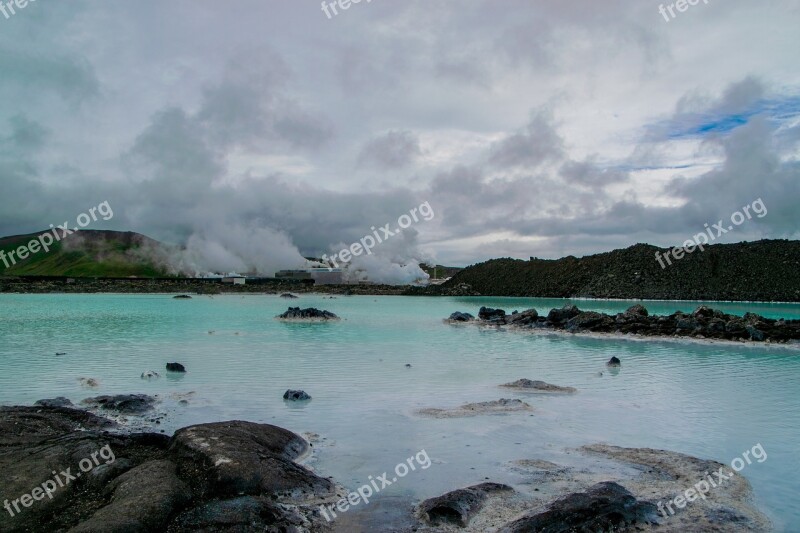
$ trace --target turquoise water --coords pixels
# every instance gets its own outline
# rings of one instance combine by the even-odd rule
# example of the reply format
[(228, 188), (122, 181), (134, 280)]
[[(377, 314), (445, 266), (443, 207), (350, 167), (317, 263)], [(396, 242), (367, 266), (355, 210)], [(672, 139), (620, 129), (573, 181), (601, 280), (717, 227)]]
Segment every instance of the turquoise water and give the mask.
[[(339, 297), (334, 300), (311, 294), (292, 301), (264, 295), (195, 296), (192, 300), (174, 300), (168, 295), (0, 295), (0, 404), (30, 404), (43, 397), (66, 396), (74, 402), (99, 394), (138, 393), (159, 394), (166, 417), (158, 428), (170, 432), (187, 424), (232, 419), (274, 423), (300, 433), (318, 433), (313, 468), (354, 489), (424, 449), (433, 462), (431, 468), (410, 473), (382, 493), (382, 497), (425, 498), (486, 478), (518, 485), (521, 478), (505, 466), (511, 460), (536, 458), (562, 463), (580, 460), (565, 449), (601, 441), (620, 446), (665, 448), (727, 463), (760, 442), (769, 458), (741, 470), (754, 486), (757, 505), (773, 520), (777, 531), (800, 531), (800, 461), (797, 457), (800, 430), (800, 350), (777, 347), (658, 341), (634, 341), (573, 336), (529, 334), (444, 324), (441, 320), (457, 309), (475, 314), (481, 305), (522, 310), (533, 306), (541, 313), (564, 304), (565, 300), (496, 298)], [(446, 407), (501, 398), (523, 398), (537, 409), (532, 413), (447, 420), (422, 418), (413, 413), (422, 407)], [(579, 394), (567, 396), (534, 396), (497, 389), (497, 385), (525, 377), (578, 388)], [(282, 323), (272, 318), (290, 306), (323, 308), (335, 312), (345, 320), (324, 324)], [(750, 311), (770, 317), (800, 318), (800, 304), (710, 304), (737, 315)], [(642, 302), (654, 314), (693, 310), (699, 303), (673, 302)], [(609, 312), (624, 310), (632, 301), (574, 301), (580, 308)], [(302, 406), (284, 403), (281, 396), (287, 388), (305, 389), (314, 399)], [(189, 369), (186, 375), (166, 376), (162, 369), (167, 361), (179, 361)], [(620, 373), (609, 373), (604, 364), (613, 354), (624, 362)], [(139, 375), (148, 368), (161, 372), (161, 379), (144, 382)], [(97, 389), (83, 388), (80, 377), (99, 380)]]

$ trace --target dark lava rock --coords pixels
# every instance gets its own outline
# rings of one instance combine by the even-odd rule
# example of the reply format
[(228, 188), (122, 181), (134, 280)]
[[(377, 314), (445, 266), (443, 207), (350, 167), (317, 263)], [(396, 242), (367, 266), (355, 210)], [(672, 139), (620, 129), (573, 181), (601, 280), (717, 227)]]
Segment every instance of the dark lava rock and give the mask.
[(615, 356), (612, 356), (608, 362), (606, 364), (607, 366), (612, 367), (620, 367), (621, 363), (620, 359)]
[(176, 362), (166, 363), (166, 369), (167, 371), (176, 372), (186, 372), (185, 366), (181, 364)]
[[(75, 478), (52, 492), (52, 499), (46, 497), (13, 516), (0, 508), (0, 531), (14, 533), (46, 531), (70, 531), (84, 533), (148, 533), (152, 531), (180, 532), (184, 531), (229, 532), (266, 531), (270, 532), (323, 531), (322, 519), (309, 506), (309, 498), (334, 498), (334, 484), (330, 481), (319, 477), (292, 461), (308, 451), (306, 441), (294, 433), (274, 426), (235, 421), (195, 426), (179, 430), (173, 438), (154, 433), (120, 434), (111, 431), (120, 428), (114, 422), (82, 410), (41, 406), (28, 407), (0, 407), (0, 468), (4, 472), (0, 489), (5, 497), (24, 495), (54, 478), (53, 472), (70, 471)], [(79, 462), (94, 455), (98, 460), (90, 472), (79, 472)], [(298, 499), (274, 501), (285, 493), (299, 495)]]
[(430, 524), (453, 523), (465, 528), (471, 519), (479, 512), (490, 493), (504, 491), (514, 491), (510, 486), (496, 483), (484, 483), (477, 485), (452, 491), (443, 495), (426, 500), (420, 505), (420, 513)]
[(174, 299), (191, 299), (193, 298), (189, 295), (183, 294), (181, 295), (177, 295), (172, 298)]
[(268, 498), (255, 496), (243, 496), (225, 500), (213, 500), (184, 512), (177, 517), (167, 533), (190, 531), (221, 532), (238, 532), (257, 531), (271, 533), (302, 532), (303, 519), (297, 512), (283, 508)]
[(290, 299), (295, 299), (299, 298), (299, 297), (290, 293), (285, 293), (280, 295), (281, 298)]
[(644, 306), (640, 304), (636, 304), (628, 308), (625, 312), (625, 314), (634, 316), (638, 316), (647, 317), (649, 314), (647, 310)]
[(530, 309), (521, 312), (512, 314), (508, 319), (508, 323), (511, 324), (521, 326), (526, 326), (534, 324), (537, 322), (539, 317), (536, 309)]
[(582, 312), (567, 321), (565, 328), (569, 331), (573, 332), (586, 330), (596, 332), (605, 332), (612, 331), (615, 326), (615, 321), (610, 315), (591, 311), (586, 312)]
[(155, 398), (144, 394), (123, 394), (119, 395), (104, 395), (85, 399), (83, 403), (91, 406), (95, 406), (105, 410), (115, 411), (121, 414), (142, 414), (152, 409), (156, 402)]
[(639, 501), (625, 488), (615, 482), (603, 482), (590, 487), (586, 492), (572, 494), (556, 501), (545, 512), (524, 517), (508, 524), (500, 529), (500, 533), (552, 533), (617, 531), (634, 524), (657, 524), (657, 507), (649, 502)]
[(580, 309), (573, 305), (566, 305), (559, 309), (553, 309), (548, 313), (547, 320), (552, 323), (557, 324), (564, 322), (580, 314), (581, 313)]
[(290, 389), (285, 392), (283, 396), (283, 400), (298, 401), (310, 400), (311, 396), (304, 391), (300, 390), (292, 390)]
[(707, 306), (699, 306), (692, 314), (692, 316), (698, 318), (709, 318), (713, 317), (715, 313), (713, 309)]
[(751, 340), (758, 341), (765, 341), (766, 335), (755, 327), (751, 325), (746, 325), (745, 329), (749, 336)]
[(513, 382), (501, 385), (501, 387), (543, 392), (566, 393), (572, 393), (577, 392), (577, 389), (570, 387), (563, 387), (547, 383), (543, 381), (526, 379), (524, 378)]
[(454, 321), (465, 322), (474, 320), (474, 316), (468, 313), (455, 312), (450, 315), (449, 320)]
[(156, 531), (164, 531), (174, 510), (179, 509), (190, 501), (192, 493), (188, 486), (177, 477), (175, 464), (166, 460), (147, 461), (121, 475), (107, 485), (104, 491), (110, 498), (109, 504), (96, 511), (92, 517), (70, 530), (73, 533)]
[(319, 476), (292, 461), (308, 450), (308, 443), (296, 434), (276, 426), (239, 421), (232, 421), (192, 426), (178, 430), (173, 437), (170, 454), (178, 466), (181, 478), (192, 480), (191, 486), (205, 495), (216, 497), (234, 497), (244, 495), (256, 495), (329, 496), (334, 489), (334, 483)]
[(625, 312), (613, 316), (593, 311), (583, 312), (573, 305), (567, 305), (560, 309), (552, 309), (544, 320), (534, 309), (506, 316), (504, 311), (482, 307), (479, 316), (484, 323), (501, 324), (529, 328), (547, 328), (572, 332), (592, 332), (634, 334), (653, 337), (664, 336), (698, 337), (736, 341), (745, 340), (786, 343), (790, 341), (800, 341), (800, 320), (771, 319), (752, 313), (747, 313), (742, 317), (726, 314), (703, 305), (690, 314), (678, 311), (668, 316), (648, 315), (646, 309), (640, 305), (634, 305)]
[(35, 402), (34, 406), (53, 407), (73, 407), (74, 404), (66, 397), (58, 397), (50, 399), (42, 399)]
[(276, 317), (276, 318), (288, 320), (336, 320), (340, 318), (333, 313), (325, 310), (321, 310), (314, 308), (301, 309), (298, 307), (290, 307), (286, 312)]
[(478, 314), (479, 318), (486, 321), (497, 323), (505, 323), (506, 319), (506, 314), (505, 310), (489, 308), (485, 307), (481, 307)]

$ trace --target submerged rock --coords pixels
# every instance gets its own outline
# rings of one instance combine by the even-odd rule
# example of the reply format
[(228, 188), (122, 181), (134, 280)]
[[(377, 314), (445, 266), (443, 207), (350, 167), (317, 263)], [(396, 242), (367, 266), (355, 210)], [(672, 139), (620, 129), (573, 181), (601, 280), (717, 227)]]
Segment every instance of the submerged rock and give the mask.
[(280, 297), (286, 299), (296, 299), (300, 297), (290, 293), (283, 293), (285, 294), (281, 294)]
[(301, 309), (298, 307), (290, 307), (287, 311), (282, 314), (277, 316), (276, 318), (284, 320), (307, 320), (316, 321), (339, 320), (338, 316), (331, 312), (314, 308)]
[(533, 410), (532, 406), (518, 399), (502, 399), (498, 400), (465, 404), (459, 407), (450, 409), (432, 408), (419, 409), (418, 414), (438, 418), (446, 418), (469, 417), (484, 414), (497, 414), (510, 413)]
[(306, 393), (305, 391), (301, 390), (288, 390), (284, 393), (283, 398), (284, 400), (295, 401), (299, 401), (312, 400), (311, 396)]
[(428, 499), (420, 504), (419, 513), (425, 520), (432, 524), (442, 524), (453, 523), (461, 527), (466, 527), (473, 516), (479, 512), (488, 496), (493, 492), (514, 491), (510, 486), (497, 483), (491, 483), (487, 482), (465, 488), (452, 491), (441, 496)]
[(66, 397), (58, 397), (50, 399), (42, 399), (35, 402), (34, 406), (51, 407), (73, 407), (74, 404)]
[(556, 501), (550, 505), (547, 511), (521, 518), (500, 529), (500, 533), (557, 532), (580, 531), (613, 531), (630, 525), (657, 524), (657, 508), (653, 503), (639, 501), (625, 488), (614, 482), (602, 482), (591, 487), (585, 492), (572, 494)]
[(564, 387), (551, 384), (537, 380), (531, 380), (523, 378), (514, 382), (504, 384), (500, 387), (510, 388), (533, 392), (556, 393), (573, 393), (577, 392), (577, 389), (570, 387)]
[(185, 294), (180, 294), (182, 295), (177, 295), (172, 298), (174, 299), (191, 299), (193, 298), (189, 295)]
[(609, 367), (620, 367), (621, 363), (620, 359), (615, 356), (612, 356), (608, 362), (605, 364)]
[(156, 372), (151, 370), (147, 370), (141, 374), (141, 379), (153, 379), (158, 378), (161, 376)]
[(166, 370), (172, 372), (186, 372), (185, 366), (181, 364), (176, 362), (166, 363)]
[(104, 395), (85, 399), (82, 403), (91, 406), (100, 408), (106, 410), (114, 411), (121, 414), (131, 414), (135, 415), (142, 414), (152, 409), (156, 403), (156, 399), (151, 396), (143, 394), (121, 394), (119, 395)]

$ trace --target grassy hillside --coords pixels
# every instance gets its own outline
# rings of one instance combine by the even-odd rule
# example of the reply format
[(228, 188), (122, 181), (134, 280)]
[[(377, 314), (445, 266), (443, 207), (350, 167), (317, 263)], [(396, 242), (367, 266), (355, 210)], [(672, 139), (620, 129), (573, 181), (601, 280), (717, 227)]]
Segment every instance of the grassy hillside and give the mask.
[(788, 301), (800, 301), (800, 241), (776, 240), (763, 240), (755, 242), (707, 246), (704, 252), (698, 250), (662, 269), (655, 257), (655, 252), (667, 250), (641, 243), (625, 249), (579, 258), (571, 256), (556, 260), (533, 259), (528, 261), (512, 259), (497, 259), (467, 267), (442, 286), (444, 291), (468, 284), (475, 294), (505, 296), (676, 299)]
[(41, 250), (20, 261), (15, 253), (16, 265), (8, 256), (9, 252), (37, 238), (43, 232), (0, 238), (0, 249), (6, 253), (7, 268), (5, 263), (0, 259), (0, 275), (25, 275), (91, 277), (161, 277), (169, 275), (164, 261), (169, 253), (168, 247), (149, 237), (133, 232), (83, 230), (51, 244), (49, 252)]

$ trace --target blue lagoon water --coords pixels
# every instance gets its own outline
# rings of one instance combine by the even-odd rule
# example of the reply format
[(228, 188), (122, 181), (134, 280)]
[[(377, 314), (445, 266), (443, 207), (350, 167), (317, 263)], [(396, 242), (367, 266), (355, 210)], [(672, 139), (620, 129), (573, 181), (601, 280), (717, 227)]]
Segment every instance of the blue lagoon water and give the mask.
[[(191, 300), (173, 300), (170, 295), (0, 295), (0, 404), (30, 404), (41, 398), (66, 396), (75, 403), (97, 394), (140, 393), (158, 395), (165, 418), (156, 429), (170, 432), (188, 424), (233, 419), (273, 423), (302, 434), (317, 433), (312, 467), (353, 489), (424, 449), (434, 463), (430, 468), (413, 472), (383, 492), (382, 497), (422, 499), (486, 479), (513, 484), (521, 481), (507, 463), (520, 459), (541, 459), (562, 463), (580, 460), (569, 449), (592, 443), (667, 449), (727, 463), (760, 442), (769, 457), (740, 471), (753, 485), (757, 505), (772, 519), (777, 531), (800, 531), (800, 459), (800, 350), (778, 347), (652, 340), (640, 341), (551, 334), (531, 334), (444, 324), (441, 320), (457, 309), (475, 314), (481, 305), (521, 310), (533, 307), (542, 313), (565, 304), (565, 300), (506, 298), (426, 298), (361, 296), (329, 298), (312, 294), (290, 301), (263, 295), (196, 296)], [(429, 419), (413, 414), (423, 407), (446, 407), (501, 398), (520, 398), (534, 405), (535, 412), (461, 419)], [(497, 385), (521, 378), (537, 379), (580, 389), (577, 395), (557, 396), (531, 395), (500, 389)], [(290, 306), (326, 308), (345, 319), (336, 323), (283, 323), (272, 318)], [(770, 317), (800, 318), (800, 304), (710, 304), (736, 315), (751, 311)], [(694, 310), (699, 302), (643, 302), (652, 314)], [(574, 301), (580, 308), (608, 312), (624, 311), (633, 301)], [(306, 390), (314, 399), (302, 406), (285, 403), (281, 396), (287, 388)], [(178, 360), (189, 369), (186, 375), (165, 375), (164, 364)], [(624, 362), (619, 374), (610, 373), (603, 364), (613, 355)], [(139, 375), (148, 368), (162, 373), (160, 380), (144, 381)], [(78, 381), (82, 377), (97, 379), (98, 388), (87, 389)]]

